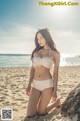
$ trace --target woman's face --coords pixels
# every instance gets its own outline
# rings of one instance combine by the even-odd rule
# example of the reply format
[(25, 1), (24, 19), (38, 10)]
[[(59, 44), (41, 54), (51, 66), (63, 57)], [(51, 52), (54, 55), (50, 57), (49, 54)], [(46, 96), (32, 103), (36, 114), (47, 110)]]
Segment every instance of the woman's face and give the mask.
[(37, 36), (38, 42), (40, 46), (44, 46), (46, 44), (46, 40), (45, 39), (41, 34), (42, 33), (38, 33)]

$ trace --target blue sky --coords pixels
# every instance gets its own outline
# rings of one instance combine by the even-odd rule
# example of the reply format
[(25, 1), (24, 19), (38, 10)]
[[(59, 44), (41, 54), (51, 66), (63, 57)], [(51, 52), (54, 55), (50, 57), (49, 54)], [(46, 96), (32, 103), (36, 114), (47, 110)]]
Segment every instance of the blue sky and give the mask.
[[(80, 54), (80, 5), (78, 6), (57, 6), (53, 7), (47, 6), (39, 6), (38, 2), (41, 0), (34, 0), (36, 1), (28, 0), (0, 0), (0, 53), (31, 53), (35, 46), (34, 43), (35, 33), (37, 32), (38, 28), (48, 28), (55, 42), (58, 49), (61, 53), (68, 54)], [(47, 2), (53, 2), (58, 0), (43, 0), (43, 1)], [(67, 0), (63, 0), (61, 1), (66, 1), (67, 3)], [(79, 2), (79, 0), (75, 0), (77, 2)], [(74, 0), (70, 0), (71, 2), (74, 1)]]

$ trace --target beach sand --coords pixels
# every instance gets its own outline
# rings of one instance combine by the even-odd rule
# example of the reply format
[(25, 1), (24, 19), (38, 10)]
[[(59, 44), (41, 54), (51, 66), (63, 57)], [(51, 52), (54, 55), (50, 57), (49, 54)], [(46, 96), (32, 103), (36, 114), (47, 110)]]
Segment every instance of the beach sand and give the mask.
[[(29, 77), (30, 68), (26, 67), (4, 67), (2, 68), (1, 66), (0, 71), (0, 109), (3, 108), (8, 107), (13, 109), (13, 121), (22, 121), (23, 118), (26, 114), (26, 110), (29, 97), (26, 94), (26, 89)], [(70, 91), (77, 86), (78, 83), (79, 85), (80, 79), (80, 66), (71, 66), (69, 67), (60, 67), (59, 69), (58, 86), (58, 95), (61, 96), (61, 102), (63, 102), (66, 98)], [(52, 116), (56, 119), (56, 121), (60, 120), (59, 121), (61, 120), (58, 119), (61, 119), (60, 115), (58, 114), (56, 114)], [(51, 74), (53, 73), (53, 69), (51, 69)], [(53, 117), (52, 120), (50, 121), (53, 121)]]

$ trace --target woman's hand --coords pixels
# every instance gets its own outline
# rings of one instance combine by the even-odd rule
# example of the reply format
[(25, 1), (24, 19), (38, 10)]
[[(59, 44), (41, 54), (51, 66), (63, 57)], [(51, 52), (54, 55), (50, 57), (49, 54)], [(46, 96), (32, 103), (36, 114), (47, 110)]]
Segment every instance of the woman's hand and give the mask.
[(53, 91), (52, 97), (52, 101), (55, 101), (57, 98), (57, 91)]
[(29, 86), (26, 88), (26, 93), (29, 97), (31, 93), (31, 85), (27, 85)]

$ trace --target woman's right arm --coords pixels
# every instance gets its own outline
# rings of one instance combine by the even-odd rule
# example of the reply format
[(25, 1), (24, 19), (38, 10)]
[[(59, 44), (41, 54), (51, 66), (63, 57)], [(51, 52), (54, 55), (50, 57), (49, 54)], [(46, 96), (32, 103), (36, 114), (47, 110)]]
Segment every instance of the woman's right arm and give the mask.
[[(33, 64), (30, 69), (30, 73), (28, 85), (31, 85), (32, 82), (34, 77), (34, 73), (35, 69), (34, 70)], [(36, 54), (35, 52), (33, 55), (33, 58)], [(32, 58), (32, 64), (34, 62)]]
[(31, 93), (31, 84), (33, 80), (34, 76), (34, 69), (33, 64), (30, 69), (29, 81), (26, 89), (26, 94), (29, 96)]
[(28, 86), (31, 85), (32, 82), (34, 77), (34, 67), (32, 65), (30, 69), (30, 74), (29, 79)]
[(31, 66), (30, 71), (30, 75), (28, 85), (26, 89), (26, 93), (29, 97), (31, 93), (31, 84), (33, 80), (34, 74), (34, 70), (33, 66)]

